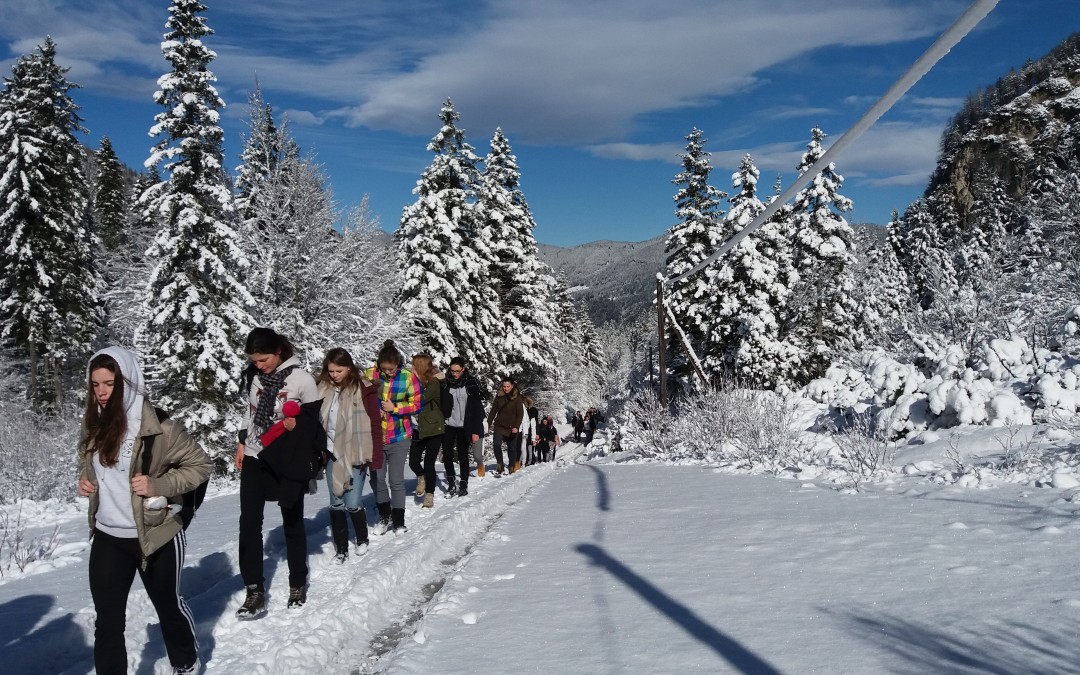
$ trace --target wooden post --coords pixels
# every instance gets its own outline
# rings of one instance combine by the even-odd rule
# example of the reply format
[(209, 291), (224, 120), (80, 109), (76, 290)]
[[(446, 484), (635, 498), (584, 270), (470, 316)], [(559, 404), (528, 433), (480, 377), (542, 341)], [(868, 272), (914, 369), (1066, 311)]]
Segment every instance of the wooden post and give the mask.
[(659, 395), (660, 403), (666, 410), (667, 402), (666, 379), (666, 352), (665, 319), (666, 311), (664, 301), (663, 279), (658, 276), (657, 281), (656, 293), (658, 340), (658, 361)]

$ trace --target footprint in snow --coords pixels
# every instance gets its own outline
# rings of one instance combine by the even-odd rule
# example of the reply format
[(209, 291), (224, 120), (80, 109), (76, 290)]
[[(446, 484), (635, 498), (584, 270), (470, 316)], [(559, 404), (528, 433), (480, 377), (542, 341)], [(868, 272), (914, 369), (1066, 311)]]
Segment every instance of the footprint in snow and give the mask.
[(1080, 599), (1060, 599), (1058, 600), (1054, 600), (1055, 604), (1062, 604), (1069, 607), (1080, 607)]
[(470, 625), (475, 625), (478, 619), (477, 614), (469, 612), (463, 615), (462, 618), (463, 623)]
[(479, 592), (479, 588), (475, 586), (470, 586), (467, 590), (468, 593), (475, 593)]
[(963, 575), (972, 575), (977, 573), (981, 571), (979, 567), (973, 566), (967, 565), (969, 566), (962, 566), (951, 568), (950, 571), (956, 574)]
[(1058, 527), (1051, 525), (1047, 525), (1037, 529), (1044, 534), (1062, 534), (1062, 530)]
[(960, 530), (966, 530), (970, 528), (962, 522), (957, 521), (950, 524), (946, 526), (947, 529)]
[(516, 574), (503, 574), (499, 575), (495, 575), (494, 579), (499, 581), (504, 580), (511, 580), (515, 578)]

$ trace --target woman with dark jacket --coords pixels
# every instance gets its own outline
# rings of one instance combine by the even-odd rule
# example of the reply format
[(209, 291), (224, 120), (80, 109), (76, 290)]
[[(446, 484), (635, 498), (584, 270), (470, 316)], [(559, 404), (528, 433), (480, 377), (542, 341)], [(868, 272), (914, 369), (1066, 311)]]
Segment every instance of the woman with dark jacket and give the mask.
[(442, 408), (442, 382), (443, 376), (434, 365), (431, 356), (426, 354), (413, 355), (412, 364), (413, 372), (419, 379), (422, 389), (420, 410), (416, 417), (417, 423), (410, 452), (410, 467), (417, 476), (417, 496), (423, 496), (423, 508), (432, 508), (436, 477), (435, 465), (442, 446), (446, 418)]
[[(308, 483), (287, 479), (277, 474), (259, 456), (264, 450), (260, 437), (280, 420), (287, 432), (274, 440), (272, 446), (294, 444), (288, 435), (294, 431), (309, 439), (308, 443), (325, 443), (325, 435), (319, 436), (318, 406), (303, 406), (320, 400), (315, 379), (301, 367), (290, 340), (268, 328), (255, 328), (248, 335), (244, 349), (252, 363), (247, 370), (248, 421), (239, 436), (236, 459), (240, 473), (239, 565), (246, 592), (245, 601), (235, 614), (239, 620), (257, 619), (267, 612), (263, 566), (263, 523), (265, 502), (278, 501), (282, 516), (289, 573), (289, 608), (300, 607), (305, 603), (308, 572), (306, 535), (303, 519), (303, 499)], [(297, 401), (304, 411), (302, 420), (284, 416), (283, 407), (287, 401)]]
[[(470, 452), (478, 445), (477, 474), (482, 479), (485, 474), (482, 452), (482, 438), (485, 433), (485, 414), (483, 402), (483, 393), (478, 383), (468, 371), (464, 357), (456, 356), (449, 362), (448, 375), (443, 383), (443, 411), (446, 416), (446, 423), (443, 441), (444, 464), (447, 482), (447, 496), (466, 496), (468, 492), (468, 483), (470, 472)], [(460, 483), (455, 478), (455, 459), (460, 470)]]
[[(132, 353), (114, 345), (93, 355), (88, 366), (88, 395), (78, 456), (78, 495), (89, 497), (88, 518), (92, 542), (89, 559), (89, 585), (96, 612), (94, 650), (95, 671), (103, 675), (123, 674), (135, 669), (136, 664), (128, 664), (124, 635), (127, 601), (133, 579), (137, 572), (157, 612), (168, 658), (176, 673), (196, 673), (200, 665), (192, 613), (179, 592), (186, 542), (179, 510), (168, 502), (203, 483), (213, 469), (210, 459), (177, 422), (160, 418), (144, 397), (142, 373)], [(144, 454), (152, 446), (148, 463)]]
[(552, 417), (546, 415), (541, 422), (537, 432), (538, 443), (537, 444), (537, 451), (541, 462), (554, 461), (555, 457), (556, 449), (561, 442)]
[(383, 465), (381, 414), (377, 389), (371, 381), (362, 377), (351, 355), (344, 348), (333, 348), (326, 354), (318, 381), (319, 394), (322, 399), (320, 418), (327, 434), (327, 449), (331, 456), (326, 468), (326, 480), (330, 498), (329, 517), (337, 561), (347, 561), (349, 549), (347, 513), (353, 524), (357, 554), (369, 543), (366, 511), (362, 506), (363, 487), (369, 470), (380, 470)]

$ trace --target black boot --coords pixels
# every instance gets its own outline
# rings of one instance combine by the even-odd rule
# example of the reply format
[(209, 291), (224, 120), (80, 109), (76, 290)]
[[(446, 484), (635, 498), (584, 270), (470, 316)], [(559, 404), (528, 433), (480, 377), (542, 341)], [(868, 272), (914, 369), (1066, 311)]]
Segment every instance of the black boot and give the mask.
[(391, 508), (390, 502), (381, 502), (377, 504), (379, 516), (379, 533), (383, 534), (390, 528)]
[(446, 497), (455, 497), (458, 493), (458, 485), (456, 479), (453, 477), (447, 477)]
[(344, 563), (348, 557), (348, 527), (344, 510), (331, 509), (329, 513), (332, 538), (336, 552), (335, 559), (340, 563)]
[(396, 533), (401, 533), (408, 532), (404, 521), (405, 515), (405, 508), (393, 508), (391, 510), (392, 530)]
[(359, 554), (361, 547), (365, 547), (369, 545), (367, 516), (365, 508), (350, 512), (349, 514), (352, 521), (355, 533), (355, 544)]
[(263, 584), (253, 584), (246, 586), (246, 598), (244, 603), (236, 612), (236, 618), (239, 620), (249, 620), (256, 619), (266, 614), (266, 598)]
[(458, 486), (457, 495), (459, 497), (464, 497), (468, 495), (468, 480), (462, 480)]

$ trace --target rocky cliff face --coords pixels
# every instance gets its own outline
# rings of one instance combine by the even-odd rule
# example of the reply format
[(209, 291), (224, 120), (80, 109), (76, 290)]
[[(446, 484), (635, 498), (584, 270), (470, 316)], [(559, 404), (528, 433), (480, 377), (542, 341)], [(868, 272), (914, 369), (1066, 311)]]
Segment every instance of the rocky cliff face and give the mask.
[(969, 229), (980, 204), (999, 191), (1014, 205), (1059, 189), (1066, 174), (1075, 174), (1080, 166), (1080, 34), (1075, 34), (1044, 57), (1004, 76), (993, 85), (971, 96), (943, 133), (941, 157), (925, 194), (938, 221), (953, 234), (962, 234)]

